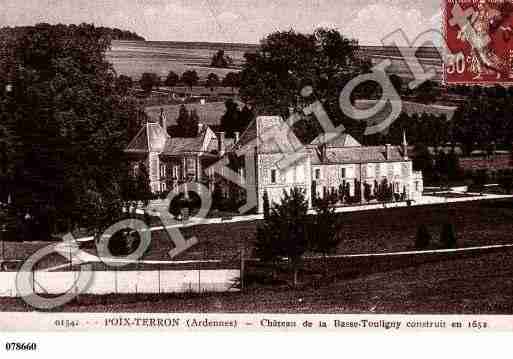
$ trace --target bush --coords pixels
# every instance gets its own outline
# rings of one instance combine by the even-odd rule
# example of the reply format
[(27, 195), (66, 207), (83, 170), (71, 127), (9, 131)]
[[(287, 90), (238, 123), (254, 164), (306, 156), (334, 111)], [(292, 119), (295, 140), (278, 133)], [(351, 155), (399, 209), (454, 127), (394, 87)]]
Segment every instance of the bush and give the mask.
[(189, 215), (194, 216), (198, 213), (201, 206), (201, 199), (198, 194), (192, 191), (188, 191), (188, 199), (185, 198), (184, 193), (180, 193), (180, 194), (174, 197), (170, 204), (169, 208), (169, 212), (175, 217), (182, 213), (183, 208), (187, 208), (189, 211)]
[(472, 176), (472, 183), (473, 181), (472, 187), (472, 191), (481, 192), (483, 192), (485, 186), (489, 181), (489, 172), (486, 170), (478, 170), (474, 172), (473, 172), (471, 176)]
[(116, 257), (122, 257), (127, 256), (133, 253), (137, 249), (140, 244), (141, 240), (138, 233), (128, 228), (126, 228), (115, 233), (110, 239), (108, 243), (108, 247), (111, 254)]
[(497, 180), (499, 184), (504, 190), (507, 194), (511, 193), (513, 186), (513, 173), (510, 171), (501, 171), (498, 176)]
[(442, 226), (442, 228), (440, 237), (440, 241), (443, 247), (444, 248), (449, 249), (456, 248), (457, 246), (457, 242), (454, 225), (451, 223), (447, 223)]
[(419, 226), (417, 230), (417, 234), (415, 244), (415, 248), (418, 250), (427, 249), (429, 246), (431, 242), (431, 236), (428, 229), (426, 225), (423, 224)]

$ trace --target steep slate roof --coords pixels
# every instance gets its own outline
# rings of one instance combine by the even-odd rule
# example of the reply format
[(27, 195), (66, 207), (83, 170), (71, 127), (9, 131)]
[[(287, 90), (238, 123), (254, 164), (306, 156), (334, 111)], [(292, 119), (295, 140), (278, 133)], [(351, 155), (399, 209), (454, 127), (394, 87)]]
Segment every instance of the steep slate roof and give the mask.
[[(207, 152), (213, 152), (218, 150), (218, 148), (217, 135), (216, 137), (211, 139), (207, 147), (206, 153)], [(225, 138), (225, 152), (227, 152), (231, 151), (233, 146), (234, 146), (234, 139), (232, 138)]]
[[(312, 164), (340, 164), (395, 161), (404, 161), (401, 146), (390, 146), (390, 157), (386, 159), (386, 146), (363, 146), (350, 135), (346, 133), (342, 134), (332, 133), (320, 134), (309, 146), (309, 150), (312, 160)], [(322, 161), (320, 155), (319, 145), (326, 142), (326, 158)]]
[(248, 149), (256, 147), (259, 154), (272, 153), (295, 153), (306, 150), (299, 140), (291, 129), (280, 116), (258, 116), (248, 126), (241, 136), (239, 141), (234, 148), (236, 150), (242, 148)]
[(170, 138), (167, 142), (163, 154), (174, 155), (186, 152), (201, 152), (201, 148), (202, 144), (201, 138), (198, 137), (194, 138)]
[(400, 146), (390, 146), (390, 158), (386, 160), (386, 146), (370, 146), (368, 147), (346, 147), (332, 148), (328, 147), (326, 150), (326, 160), (321, 161), (318, 150), (314, 148), (310, 148), (310, 152), (312, 160), (312, 164), (340, 164), (361, 163), (384, 162), (395, 162), (404, 160)]
[(326, 134), (321, 134), (315, 139), (311, 143), (311, 145), (316, 146), (322, 143), (326, 143), (328, 148), (333, 147), (361, 147), (360, 143), (350, 135), (346, 133), (338, 134), (340, 133), (324, 133)]
[[(210, 152), (214, 149), (217, 150), (217, 137), (208, 125), (203, 125), (197, 137), (193, 138), (170, 138), (166, 143), (163, 153), (167, 155), (175, 155), (194, 152), (199, 153), (206, 152)], [(215, 142), (215, 146), (212, 150), (212, 142)]]
[(127, 147), (126, 152), (137, 152), (141, 153), (156, 152), (161, 152), (164, 150), (166, 143), (169, 139), (169, 135), (164, 130), (158, 123), (147, 122), (141, 129)]
[[(127, 147), (126, 152), (131, 153), (142, 153), (157, 152), (169, 155), (176, 155), (186, 153), (193, 153), (212, 152), (217, 150), (217, 137), (209, 126), (204, 125), (196, 138), (181, 138), (169, 136), (159, 123), (150, 122), (144, 125)], [(225, 145), (227, 150), (233, 146), (233, 139), (225, 139)]]

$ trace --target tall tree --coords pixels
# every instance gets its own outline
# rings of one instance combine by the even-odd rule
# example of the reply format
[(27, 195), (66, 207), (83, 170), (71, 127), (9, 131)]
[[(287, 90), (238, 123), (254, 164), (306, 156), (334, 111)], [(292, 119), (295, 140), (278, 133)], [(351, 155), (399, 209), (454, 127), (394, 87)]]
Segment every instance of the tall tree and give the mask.
[(199, 81), (199, 77), (196, 71), (192, 70), (187, 70), (189, 71), (185, 71), (182, 75), (181, 81), (185, 84), (192, 88), (192, 87), (197, 85)]
[(173, 87), (176, 86), (180, 79), (179, 75), (172, 71), (170, 71), (167, 76), (165, 81), (164, 84), (169, 87)]
[[(328, 255), (335, 252), (342, 239), (339, 231), (341, 223), (339, 215), (335, 212), (335, 208), (333, 205), (336, 199), (324, 198), (322, 199), (317, 199), (314, 204), (316, 213), (313, 217), (313, 226), (310, 226), (309, 245), (310, 248), (323, 254), (326, 259)], [(325, 275), (328, 275), (328, 271), (327, 260), (326, 262), (325, 271)]]
[(185, 105), (181, 105), (179, 111), (179, 115), (177, 119), (176, 120), (178, 129), (174, 135), (176, 137), (185, 137), (189, 124), (190, 118), (190, 114)]
[(257, 255), (264, 257), (266, 260), (273, 261), (281, 257), (287, 257), (293, 271), (293, 282), (296, 286), (298, 282), (298, 273), (302, 257), (308, 246), (305, 227), (308, 205), (302, 190), (294, 187), (290, 192), (284, 191), (283, 197), (280, 203), (273, 203), (269, 217), (265, 220), (263, 224), (260, 228), (259, 241), (257, 244)]
[(228, 87), (235, 88), (240, 87), (240, 83), (241, 81), (240, 77), (240, 73), (236, 72), (230, 72), (226, 74), (226, 75), (223, 79), (222, 84), (223, 86)]
[(220, 123), (222, 129), (226, 132), (228, 136), (232, 137), (234, 132), (240, 130), (240, 124), (239, 122), (241, 114), (237, 103), (233, 99), (229, 99), (225, 101), (226, 110), (221, 118)]
[(210, 73), (207, 77), (206, 84), (205, 82), (206, 87), (210, 88), (214, 88), (219, 86), (220, 84), (220, 80), (217, 74), (213, 73)]
[(136, 193), (136, 199), (142, 202), (145, 207), (148, 205), (152, 195), (150, 184), (149, 174), (146, 166), (143, 162), (139, 163), (136, 179), (135, 189)]
[(263, 204), (264, 220), (270, 217), (270, 205), (268, 193), (266, 190), (263, 195)]
[(197, 137), (198, 133), (200, 118), (196, 109), (192, 109), (190, 114), (189, 121), (187, 127), (187, 136), (190, 137)]
[(212, 57), (211, 66), (213, 67), (222, 68), (226, 68), (230, 66), (232, 62), (231, 58), (225, 54), (224, 50), (218, 50)]
[[(348, 39), (335, 30), (319, 28), (312, 34), (299, 33), (292, 30), (284, 32), (276, 32), (269, 35), (261, 42), (259, 50), (255, 53), (245, 54), (246, 61), (241, 72), (241, 83), (240, 94), (243, 101), (253, 106), (258, 112), (272, 114), (280, 114), (287, 117), (291, 107), (300, 108), (316, 100), (320, 100), (336, 126), (341, 123), (356, 137), (360, 138), (366, 125), (361, 122), (350, 119), (345, 116), (340, 108), (339, 101), (340, 93), (344, 85), (355, 76), (363, 71), (362, 62), (357, 56), (358, 44), (355, 40)], [(299, 95), (304, 86), (311, 86), (314, 90), (306, 99)]]
[(129, 91), (132, 87), (133, 85), (133, 81), (131, 77), (123, 75), (120, 75), (120, 76), (116, 78), (115, 84), (116, 90), (120, 95), (124, 96), (128, 95)]
[(150, 93), (153, 89), (154, 88), (160, 86), (160, 79), (157, 74), (153, 73), (149, 73), (145, 72), (146, 73), (143, 73), (139, 82), (141, 87), (146, 93)]
[[(110, 45), (110, 38), (92, 25), (57, 25), (39, 24), (31, 27), (0, 29), (0, 87), (7, 90), (0, 92), (0, 122), (5, 126), (10, 137), (10, 149), (7, 160), (9, 172), (15, 185), (10, 190), (13, 194), (13, 204), (18, 207), (31, 208), (46, 206), (54, 209), (60, 223), (66, 222), (69, 230), (77, 225), (101, 227), (121, 213), (121, 190), (119, 184), (129, 174), (122, 157), (129, 139), (127, 135), (130, 120), (137, 117), (138, 108), (135, 101), (118, 92), (115, 73), (106, 59), (106, 52)], [(87, 193), (103, 205), (99, 207), (98, 220), (84, 217), (83, 213), (87, 212), (88, 202), (80, 199)]]

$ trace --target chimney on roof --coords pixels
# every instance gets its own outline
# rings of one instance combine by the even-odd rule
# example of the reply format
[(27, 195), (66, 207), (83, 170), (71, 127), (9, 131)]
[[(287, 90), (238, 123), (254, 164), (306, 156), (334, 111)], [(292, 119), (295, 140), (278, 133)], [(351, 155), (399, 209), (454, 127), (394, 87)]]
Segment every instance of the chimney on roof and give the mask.
[(223, 156), (225, 152), (225, 132), (219, 132), (217, 133), (218, 147), (218, 152), (220, 156)]
[(162, 107), (160, 110), (159, 123), (162, 128), (167, 132), (167, 118), (164, 112), (164, 110)]
[(385, 159), (387, 160), (391, 160), (391, 146), (392, 148), (391, 144), (386, 144), (385, 147)]
[(319, 139), (319, 142), (317, 150), (320, 158), (321, 162), (326, 162), (327, 160), (327, 144), (326, 135), (324, 132)]
[(403, 133), (403, 140), (402, 144), (403, 150), (403, 156), (404, 160), (408, 160), (408, 144), (406, 138), (406, 134), (404, 130)]
[(240, 133), (237, 131), (235, 131), (234, 134), (234, 141), (236, 145), (239, 142), (240, 138)]

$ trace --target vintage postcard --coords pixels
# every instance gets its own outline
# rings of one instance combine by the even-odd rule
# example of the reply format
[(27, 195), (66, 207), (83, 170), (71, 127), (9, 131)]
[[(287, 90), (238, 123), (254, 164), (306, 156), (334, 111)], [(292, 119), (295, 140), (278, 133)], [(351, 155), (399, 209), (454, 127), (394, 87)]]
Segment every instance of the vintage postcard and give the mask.
[[(475, 0), (415, 1), (246, 0), (192, 1), (164, 0), (2, 1), (0, 18), (0, 332), (89, 332), (96, 333), (208, 331), (371, 333), (443, 332), (448, 333), (513, 332), (513, 158), (512, 91), (513, 5), (510, 1)], [(0, 352), (37, 351), (41, 343), (0, 338)]]

